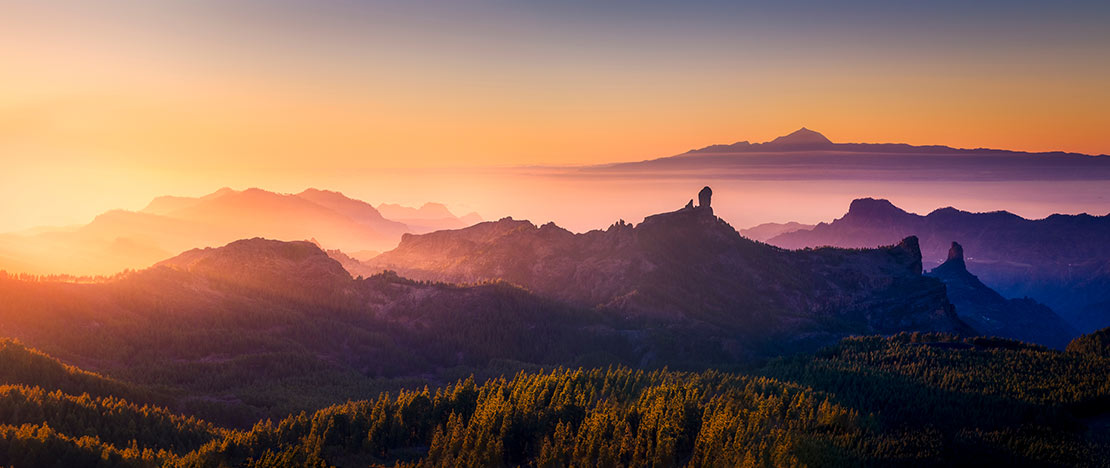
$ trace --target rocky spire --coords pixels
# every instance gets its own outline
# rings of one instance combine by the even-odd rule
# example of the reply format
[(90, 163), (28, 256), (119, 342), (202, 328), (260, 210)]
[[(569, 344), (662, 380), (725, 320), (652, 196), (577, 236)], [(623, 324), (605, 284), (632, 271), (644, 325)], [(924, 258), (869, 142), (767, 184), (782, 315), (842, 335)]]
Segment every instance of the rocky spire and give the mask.
[(946, 261), (931, 271), (930, 274), (936, 276), (944, 278), (956, 278), (968, 276), (973, 276), (967, 271), (964, 256), (964, 252), (962, 246), (956, 242), (952, 242)]
[(964, 254), (962, 246), (956, 242), (952, 242), (947, 258), (946, 262), (957, 262), (963, 265), (964, 261)]
[(902, 259), (903, 263), (915, 274), (922, 274), (923, 268), (919, 239), (915, 236), (909, 236), (905, 238), (892, 249), (892, 252)]
[(712, 191), (709, 186), (705, 186), (698, 194), (699, 203), (699, 207), (706, 208), (711, 208), (711, 203)]
[(952, 242), (952, 247), (948, 251), (948, 260), (957, 260), (963, 263), (963, 247), (960, 243), (956, 242)]

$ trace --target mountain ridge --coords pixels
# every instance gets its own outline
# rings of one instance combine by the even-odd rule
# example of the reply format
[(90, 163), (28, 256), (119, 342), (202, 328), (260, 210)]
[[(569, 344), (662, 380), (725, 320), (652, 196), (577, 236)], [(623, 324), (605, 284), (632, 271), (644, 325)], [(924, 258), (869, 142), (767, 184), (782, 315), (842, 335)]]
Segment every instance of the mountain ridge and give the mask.
[[(498, 279), (514, 283), (546, 296), (636, 316), (653, 317), (681, 317), (732, 330), (738, 322), (762, 330), (820, 329), (822, 304), (806, 291), (838, 298), (844, 316), (852, 315), (862, 328), (893, 329), (881, 312), (868, 317), (863, 309), (890, 307), (886, 302), (868, 299), (865, 290), (881, 297), (903, 287), (910, 297), (943, 298), (943, 285), (923, 277), (918, 243), (912, 236), (884, 248), (858, 252), (830, 249), (813, 252), (790, 252), (750, 241), (712, 213), (712, 207), (689, 204), (683, 209), (646, 217), (639, 225), (617, 222), (606, 229), (574, 234), (551, 223), (540, 226), (507, 218), (458, 230), (405, 236), (397, 248), (365, 262), (365, 275), (386, 269), (419, 280), (471, 283)], [(928, 306), (938, 313), (936, 325), (966, 332), (966, 325), (953, 321), (944, 298)], [(910, 308), (903, 320), (928, 328), (931, 320), (925, 310)], [(851, 284), (831, 271), (856, 269)], [(704, 304), (687, 302), (695, 296)]]
[(906, 212), (886, 200), (856, 199), (845, 215), (830, 222), (823, 222), (809, 230), (785, 233), (767, 240), (770, 244), (789, 249), (824, 246), (864, 248), (887, 244), (908, 235), (917, 235), (921, 240), (924, 261), (931, 266), (940, 264), (946, 257), (951, 242), (958, 242), (974, 255), (967, 260), (967, 268), (991, 288), (1009, 298), (1031, 297), (1049, 306), (1080, 331), (1091, 331), (1110, 324), (1110, 246), (1103, 241), (1110, 236), (1110, 214), (1101, 216), (1057, 214), (1036, 220), (1026, 219), (1005, 211), (974, 213), (947, 207), (934, 210), (925, 216)]
[(765, 223), (740, 230), (741, 235), (750, 239), (765, 242), (770, 239), (784, 233), (811, 229), (816, 225), (810, 224), (805, 224), (791, 221), (786, 223)]
[(87, 224), (73, 227), (35, 230), (24, 234), (0, 234), (0, 269), (36, 274), (109, 275), (128, 269), (141, 269), (189, 249), (223, 245), (239, 239), (262, 237), (293, 241), (313, 239), (330, 249), (338, 249), (364, 257), (394, 247), (404, 232), (423, 232), (451, 227), (462, 227), (481, 217), (476, 214), (425, 221), (413, 226), (387, 218), (369, 203), (346, 196), (339, 192), (309, 188), (297, 194), (278, 193), (256, 188), (237, 190), (226, 187), (199, 197), (160, 196), (139, 211), (111, 210), (100, 214)]

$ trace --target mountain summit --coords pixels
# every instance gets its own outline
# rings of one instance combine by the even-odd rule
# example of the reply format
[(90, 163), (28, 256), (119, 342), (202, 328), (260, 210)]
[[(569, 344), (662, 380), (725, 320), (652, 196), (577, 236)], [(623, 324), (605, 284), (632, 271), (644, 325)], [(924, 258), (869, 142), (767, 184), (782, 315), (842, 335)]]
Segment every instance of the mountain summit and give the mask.
[(818, 132), (803, 127), (800, 129), (787, 135), (776, 138), (764, 145), (785, 146), (821, 146), (834, 144), (826, 137)]
[(885, 220), (895, 220), (904, 218), (912, 215), (896, 206), (887, 199), (877, 199), (868, 197), (856, 199), (851, 202), (847, 213), (844, 218), (848, 219)]

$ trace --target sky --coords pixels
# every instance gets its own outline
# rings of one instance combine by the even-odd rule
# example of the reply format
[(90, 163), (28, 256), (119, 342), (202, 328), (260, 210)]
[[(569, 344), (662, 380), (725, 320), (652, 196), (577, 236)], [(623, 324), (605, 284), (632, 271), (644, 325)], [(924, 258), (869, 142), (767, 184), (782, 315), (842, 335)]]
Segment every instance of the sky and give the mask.
[(250, 0), (19, 2), (0, 0), (0, 198), (0, 231), (85, 222), (109, 208), (139, 209), (156, 194), (200, 195), (224, 186), (298, 192), (308, 186), (343, 188), (371, 201), (420, 202), (420, 195), (381, 191), (369, 186), (374, 176), (403, 170), (532, 165), (576, 165), (655, 158), (717, 143), (768, 140), (806, 125), (839, 142), (895, 142), (1040, 151), (1060, 150), (1097, 154), (1110, 153), (1110, 1), (903, 2), (899, 1), (793, 2), (404, 1)]

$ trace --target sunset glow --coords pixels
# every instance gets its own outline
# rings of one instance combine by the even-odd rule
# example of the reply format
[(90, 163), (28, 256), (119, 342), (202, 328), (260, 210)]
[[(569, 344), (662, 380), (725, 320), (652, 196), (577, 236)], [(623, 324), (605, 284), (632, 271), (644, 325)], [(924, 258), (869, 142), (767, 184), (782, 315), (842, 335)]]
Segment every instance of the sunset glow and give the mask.
[(833, 6), (822, 2), (736, 6), (721, 1), (686, 4), (620, 2), (604, 8), (585, 1), (553, 4), (505, 2), (411, 4), (407, 2), (235, 2), (74, 2), (68, 5), (4, 2), (0, 30), (0, 152), (0, 197), (20, 202), (6, 205), (0, 232), (42, 225), (83, 223), (109, 208), (138, 209), (155, 196), (167, 193), (199, 195), (227, 186), (297, 191), (309, 186), (336, 187), (373, 200), (407, 195), (382, 193), (343, 176), (363, 173), (369, 181), (378, 169), (594, 164), (669, 156), (709, 144), (769, 140), (804, 125), (819, 130), (836, 142), (897, 142), (1037, 151), (1110, 153), (1110, 61), (1108, 7), (1101, 1), (1018, 9), (1008, 2), (907, 4), (858, 2)]
[(1110, 25), (1110, 0), (756, 0), (0, 0), (0, 387), (0, 468), (609, 467), (1110, 466)]

